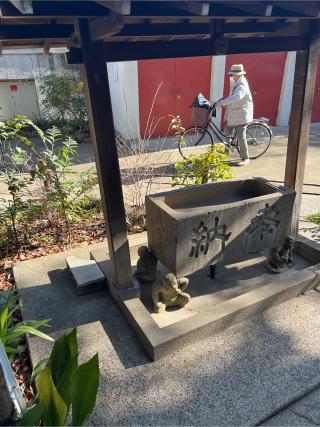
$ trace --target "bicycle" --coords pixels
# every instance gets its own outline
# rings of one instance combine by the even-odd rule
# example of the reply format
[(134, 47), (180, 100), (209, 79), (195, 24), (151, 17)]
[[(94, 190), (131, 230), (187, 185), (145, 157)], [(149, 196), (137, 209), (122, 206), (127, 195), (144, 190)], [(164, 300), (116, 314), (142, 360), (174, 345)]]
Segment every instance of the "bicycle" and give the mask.
[[(194, 107), (193, 114), (193, 126), (186, 129), (179, 142), (179, 150), (182, 157), (187, 159), (196, 154), (201, 154), (208, 150), (208, 147), (214, 148), (214, 144), (219, 143), (224, 145), (227, 151), (233, 151), (235, 147), (240, 153), (239, 145), (234, 131), (232, 135), (227, 135), (216, 126), (212, 118), (216, 116), (216, 103), (212, 104), (204, 98), (202, 94), (198, 94), (194, 102), (190, 107)], [(268, 119), (264, 118), (255, 119), (247, 125), (246, 132), (250, 160), (256, 159), (264, 154), (268, 149), (272, 140), (272, 131), (268, 124)]]

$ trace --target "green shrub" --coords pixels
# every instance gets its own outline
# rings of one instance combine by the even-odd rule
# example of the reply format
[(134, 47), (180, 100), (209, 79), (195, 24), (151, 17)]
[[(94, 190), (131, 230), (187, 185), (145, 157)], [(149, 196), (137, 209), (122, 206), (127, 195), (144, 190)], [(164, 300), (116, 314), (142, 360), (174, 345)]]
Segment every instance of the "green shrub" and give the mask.
[[(60, 131), (55, 127), (44, 132), (30, 120), (22, 116), (18, 116), (11, 120), (0, 121), (0, 176), (7, 187), (7, 192), (10, 197), (0, 198), (0, 252), (10, 253), (14, 247), (19, 249), (22, 244), (31, 243), (30, 224), (38, 219), (47, 219), (51, 226), (61, 228), (61, 221), (64, 223), (68, 240), (71, 241), (70, 223), (79, 222), (84, 218), (89, 219), (91, 214), (97, 211), (96, 201), (92, 196), (92, 189), (97, 183), (97, 173), (92, 169), (78, 175), (73, 174), (71, 167), (75, 164), (78, 145), (71, 137), (63, 137)], [(37, 149), (33, 143), (26, 136), (26, 129), (33, 129), (41, 139), (43, 146)], [(58, 239), (61, 233), (55, 233)]]
[[(224, 144), (214, 144), (214, 146), (209, 148), (205, 153), (196, 155), (190, 155), (188, 158), (174, 164), (175, 172), (173, 176), (172, 175), (173, 182), (172, 186), (183, 186), (187, 187), (228, 179), (232, 178), (231, 167), (228, 162), (229, 156), (226, 152)], [(184, 137), (185, 129), (182, 125), (180, 116), (172, 118), (171, 127), (174, 131), (175, 136), (178, 144), (184, 144)]]
[(320, 213), (315, 213), (317, 214), (313, 214), (306, 216), (306, 218), (307, 220), (312, 222), (315, 223), (315, 224), (320, 226)]
[(44, 211), (57, 213), (58, 217), (62, 218), (65, 224), (68, 237), (70, 241), (70, 223), (80, 221), (86, 213), (81, 204), (86, 204), (91, 197), (91, 190), (97, 183), (97, 176), (95, 171), (91, 170), (80, 174), (78, 179), (71, 178), (72, 174), (71, 166), (73, 165), (77, 150), (77, 143), (71, 138), (61, 139), (61, 134), (58, 128), (52, 128), (45, 132), (44, 139), (45, 149), (37, 154), (37, 162), (35, 166), (31, 171), (32, 179), (39, 179), (42, 190), (41, 195)]
[(78, 363), (78, 348), (76, 330), (75, 328), (68, 334), (62, 335), (54, 344), (49, 359), (41, 361), (35, 368), (33, 374), (37, 389), (37, 403), (32, 407), (28, 411), (18, 424), (22, 426), (37, 426), (41, 423), (45, 426), (64, 426), (66, 421), (71, 407), (72, 410), (72, 426), (80, 426), (85, 424), (94, 409), (99, 382), (99, 373), (98, 356), (97, 354), (87, 362), (80, 365)]
[(173, 181), (173, 186), (183, 186), (187, 187), (216, 181), (229, 179), (232, 177), (231, 168), (227, 161), (229, 157), (225, 152), (223, 145), (216, 144), (213, 149), (209, 148), (205, 153), (197, 155), (191, 155), (188, 159), (178, 162), (174, 165), (175, 169), (175, 173), (172, 177)]
[(88, 129), (88, 125), (86, 104), (82, 81), (78, 72), (66, 72), (59, 75), (52, 73), (44, 77), (40, 88), (41, 94), (43, 97), (43, 103), (46, 109), (46, 120), (55, 120), (57, 123), (52, 123), (70, 134), (74, 134), (75, 131), (80, 130), (80, 131)]

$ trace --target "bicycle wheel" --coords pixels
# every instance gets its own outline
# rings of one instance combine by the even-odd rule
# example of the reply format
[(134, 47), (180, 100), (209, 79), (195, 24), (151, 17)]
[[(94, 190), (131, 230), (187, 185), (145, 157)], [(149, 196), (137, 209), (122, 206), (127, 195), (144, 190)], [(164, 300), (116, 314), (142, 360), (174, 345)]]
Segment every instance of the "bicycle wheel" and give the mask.
[(208, 148), (212, 147), (213, 143), (213, 138), (210, 132), (205, 128), (196, 126), (192, 126), (186, 130), (181, 141), (179, 145), (179, 150), (181, 155), (184, 159), (188, 159), (190, 156), (195, 155), (202, 154), (206, 152)]
[[(249, 159), (256, 159), (261, 156), (266, 152), (269, 147), (271, 143), (272, 135), (270, 128), (266, 125), (262, 123), (253, 123), (248, 125), (246, 131), (247, 145), (248, 143)], [(239, 146), (237, 146), (238, 151), (240, 152)]]

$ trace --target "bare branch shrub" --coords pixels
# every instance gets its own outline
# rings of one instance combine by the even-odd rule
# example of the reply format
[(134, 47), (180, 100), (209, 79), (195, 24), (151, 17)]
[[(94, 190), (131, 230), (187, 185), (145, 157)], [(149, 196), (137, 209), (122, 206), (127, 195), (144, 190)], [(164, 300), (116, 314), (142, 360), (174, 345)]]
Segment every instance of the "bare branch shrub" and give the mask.
[[(175, 161), (179, 159), (179, 153), (177, 149), (177, 144), (174, 137), (169, 136), (170, 124), (168, 125), (168, 129), (166, 135), (162, 137), (153, 137), (156, 133), (158, 125), (165, 117), (156, 117), (154, 113), (155, 102), (162, 84), (161, 82), (153, 97), (149, 113), (145, 131), (142, 137), (123, 141), (119, 140), (117, 145), (121, 171), (122, 183), (124, 186), (124, 197), (127, 205), (126, 209), (129, 222), (135, 222), (142, 218), (144, 213), (145, 196), (162, 190), (167, 186), (171, 186), (171, 166)], [(122, 127), (137, 130), (138, 128), (137, 124), (128, 123)], [(135, 134), (139, 134), (136, 130)]]

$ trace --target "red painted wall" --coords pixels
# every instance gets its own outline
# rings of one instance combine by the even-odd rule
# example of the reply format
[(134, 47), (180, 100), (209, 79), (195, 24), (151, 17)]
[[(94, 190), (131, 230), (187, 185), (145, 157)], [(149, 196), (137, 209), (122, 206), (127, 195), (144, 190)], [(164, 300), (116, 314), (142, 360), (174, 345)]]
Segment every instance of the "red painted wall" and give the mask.
[(167, 134), (172, 117), (169, 115), (179, 115), (181, 116), (184, 127), (190, 126), (191, 111), (189, 107), (198, 92), (202, 92), (206, 97), (210, 97), (211, 64), (212, 57), (198, 57), (196, 58), (187, 58), (138, 61), (139, 102), (140, 126), (140, 133), (143, 138), (163, 136)]
[[(226, 59), (226, 73), (228, 72), (232, 64), (243, 64), (247, 73), (247, 77), (253, 98), (254, 104), (254, 117), (257, 118), (262, 116), (270, 119), (270, 124), (274, 125), (277, 117), (279, 101), (286, 58), (286, 52), (274, 53), (232, 55), (228, 55)], [(226, 74), (224, 88), (224, 97), (228, 96), (229, 92), (229, 76)]]

